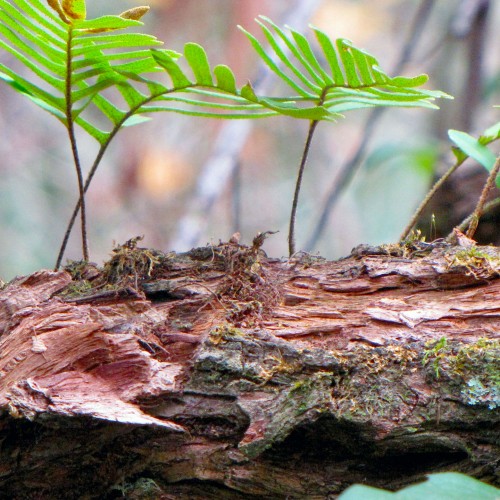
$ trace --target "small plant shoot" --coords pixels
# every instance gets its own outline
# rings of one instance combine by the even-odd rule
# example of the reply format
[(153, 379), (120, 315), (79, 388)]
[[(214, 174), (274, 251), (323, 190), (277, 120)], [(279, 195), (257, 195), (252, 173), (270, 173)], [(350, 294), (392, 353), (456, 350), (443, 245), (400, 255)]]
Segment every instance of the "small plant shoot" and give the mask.
[[(142, 26), (140, 19), (148, 12), (149, 7), (137, 7), (118, 14), (86, 19), (86, 0), (0, 0), (0, 47), (18, 59), (27, 71), (17, 71), (0, 62), (0, 79), (57, 118), (66, 130), (78, 183), (79, 196), (58, 255), (56, 269), (60, 266), (71, 231), (79, 211), (81, 215), (83, 260), (89, 260), (85, 203), (85, 194), (110, 143), (122, 127), (140, 124), (154, 112), (174, 112), (199, 117), (213, 117), (227, 119), (251, 119), (282, 115), (310, 121), (310, 125), (297, 179), (289, 228), (289, 253), (295, 253), (295, 218), (302, 177), (315, 128), (320, 121), (335, 121), (349, 110), (381, 106), (438, 108), (433, 102), (436, 98), (450, 97), (446, 93), (419, 88), (428, 80), (426, 74), (411, 78), (388, 76), (380, 67), (376, 58), (345, 39), (331, 40), (321, 29), (311, 28), (317, 42), (314, 47), (304, 35), (292, 29), (283, 30), (269, 19), (262, 16), (257, 20), (270, 47), (267, 51), (254, 35), (240, 27), (261, 59), (290, 91), (289, 95), (274, 97), (257, 95), (251, 83), (238, 87), (233, 71), (226, 65), (211, 66), (204, 48), (194, 43), (186, 43), (183, 54), (160, 47), (163, 43), (151, 35), (126, 31)], [(76, 128), (82, 129), (99, 143), (99, 150), (85, 178), (79, 152)], [(188, 71), (181, 67), (182, 58), (187, 63)]]

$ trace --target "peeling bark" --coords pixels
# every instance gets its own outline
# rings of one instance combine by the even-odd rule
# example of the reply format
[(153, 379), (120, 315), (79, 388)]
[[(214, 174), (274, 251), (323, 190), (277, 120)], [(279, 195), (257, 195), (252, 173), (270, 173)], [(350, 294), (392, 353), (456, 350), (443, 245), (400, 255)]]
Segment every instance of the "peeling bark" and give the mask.
[(331, 262), (305, 255), (284, 261), (266, 258), (258, 243), (249, 248), (233, 243), (192, 250), (185, 254), (164, 254), (134, 247), (135, 243), (121, 248), (103, 270), (81, 267), (59, 272), (42, 271), (9, 283), (0, 293), (0, 490), (4, 498), (295, 498), (334, 498), (344, 489), (355, 482), (393, 489), (422, 479), (427, 473), (448, 470), (462, 471), (493, 484), (500, 485), (500, 252), (494, 247), (398, 246), (357, 248), (349, 258)]

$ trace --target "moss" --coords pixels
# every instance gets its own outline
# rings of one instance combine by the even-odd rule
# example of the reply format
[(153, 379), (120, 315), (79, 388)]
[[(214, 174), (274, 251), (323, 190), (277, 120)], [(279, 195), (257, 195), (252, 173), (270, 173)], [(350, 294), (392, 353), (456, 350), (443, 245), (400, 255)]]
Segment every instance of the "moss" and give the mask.
[(129, 240), (122, 245), (116, 246), (113, 250), (111, 259), (105, 263), (98, 281), (108, 284), (116, 284), (122, 286), (134, 285), (136, 289), (139, 282), (150, 277), (155, 266), (161, 262), (163, 255), (159, 252), (144, 248), (140, 248), (136, 245), (143, 237), (137, 237)]
[(426, 365), (431, 364), (433, 369), (435, 378), (439, 380), (440, 374), (440, 361), (446, 356), (448, 349), (448, 343), (446, 337), (443, 337), (436, 341), (433, 340), (426, 343), (426, 347), (429, 347), (424, 351), (424, 355), (421, 363), (425, 366)]
[[(413, 366), (418, 357), (417, 349), (395, 345), (382, 348), (372, 348), (361, 346), (354, 350), (353, 357), (356, 364), (355, 368), (351, 365), (348, 375), (337, 377), (337, 384), (332, 391), (339, 409), (339, 413), (345, 417), (364, 417), (376, 414), (382, 417), (399, 418), (402, 408), (402, 403), (413, 404), (415, 397), (411, 390), (401, 390), (401, 381), (406, 372)], [(395, 387), (399, 387), (396, 394)]]
[(137, 237), (129, 240), (125, 243), (114, 248), (110, 259), (100, 268), (95, 264), (84, 261), (70, 261), (63, 269), (72, 276), (72, 281), (59, 295), (71, 299), (89, 297), (100, 294), (131, 289), (138, 290), (141, 284), (152, 276), (151, 274), (156, 265), (167, 263), (168, 256), (158, 251), (137, 247), (137, 243), (141, 238)]
[(495, 276), (500, 276), (500, 258), (497, 254), (491, 255), (484, 249), (480, 249), (473, 245), (472, 246), (458, 250), (445, 257), (448, 262), (448, 268), (465, 268), (467, 274), (474, 276), (477, 279), (486, 279)]
[(255, 238), (251, 247), (246, 246), (235, 243), (223, 243), (212, 248), (214, 258), (224, 270), (225, 275), (218, 287), (216, 294), (220, 302), (226, 308), (226, 319), (233, 324), (247, 328), (255, 326), (279, 303), (280, 293), (275, 280), (262, 265), (262, 258), (266, 255), (260, 248), (267, 233), (263, 233)]
[(68, 298), (73, 298), (82, 296), (88, 294), (93, 289), (91, 282), (88, 280), (82, 280), (80, 281), (73, 281), (59, 294), (63, 297)]
[(430, 365), (432, 369), (428, 376), (432, 380), (442, 379), (453, 393), (458, 393), (460, 398), (465, 404), (471, 405), (486, 404), (490, 410), (500, 406), (500, 341), (495, 339), (486, 339), (482, 338), (468, 345), (463, 345), (443, 338), (429, 345), (425, 353), (422, 361), (424, 365)]

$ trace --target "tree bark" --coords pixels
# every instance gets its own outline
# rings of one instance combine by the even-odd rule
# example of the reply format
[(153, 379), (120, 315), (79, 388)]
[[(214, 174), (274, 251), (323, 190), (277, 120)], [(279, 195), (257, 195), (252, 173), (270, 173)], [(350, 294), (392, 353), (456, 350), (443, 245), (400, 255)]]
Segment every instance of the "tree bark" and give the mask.
[(500, 251), (493, 247), (455, 247), (420, 243), (356, 248), (350, 257), (333, 262), (305, 254), (289, 260), (269, 259), (260, 248), (264, 238), (256, 238), (251, 247), (228, 243), (196, 249), (184, 254), (167, 254), (136, 247), (135, 239), (118, 248), (103, 269), (76, 263), (59, 272), (42, 271), (10, 282), (0, 293), (0, 498), (162, 498), (167, 499), (334, 498), (353, 482), (394, 489), (423, 479), (427, 473), (449, 470), (459, 471), (500, 486)]

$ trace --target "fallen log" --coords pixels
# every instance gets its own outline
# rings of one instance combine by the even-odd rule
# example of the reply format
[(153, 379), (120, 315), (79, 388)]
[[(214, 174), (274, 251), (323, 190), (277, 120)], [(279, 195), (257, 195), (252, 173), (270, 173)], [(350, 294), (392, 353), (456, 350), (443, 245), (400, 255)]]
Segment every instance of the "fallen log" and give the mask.
[(268, 259), (261, 248), (263, 237), (248, 248), (235, 242), (195, 249), (181, 255), (138, 248), (134, 239), (119, 247), (103, 268), (75, 262), (63, 271), (43, 271), (11, 281), (0, 292), (0, 489), (2, 498), (308, 498), (334, 498), (353, 482), (394, 489), (423, 479), (427, 473), (451, 470), (465, 473), (500, 486), (500, 251), (493, 247), (463, 247), (417, 242), (379, 247), (360, 246), (347, 258), (332, 262), (305, 253), (288, 260)]

